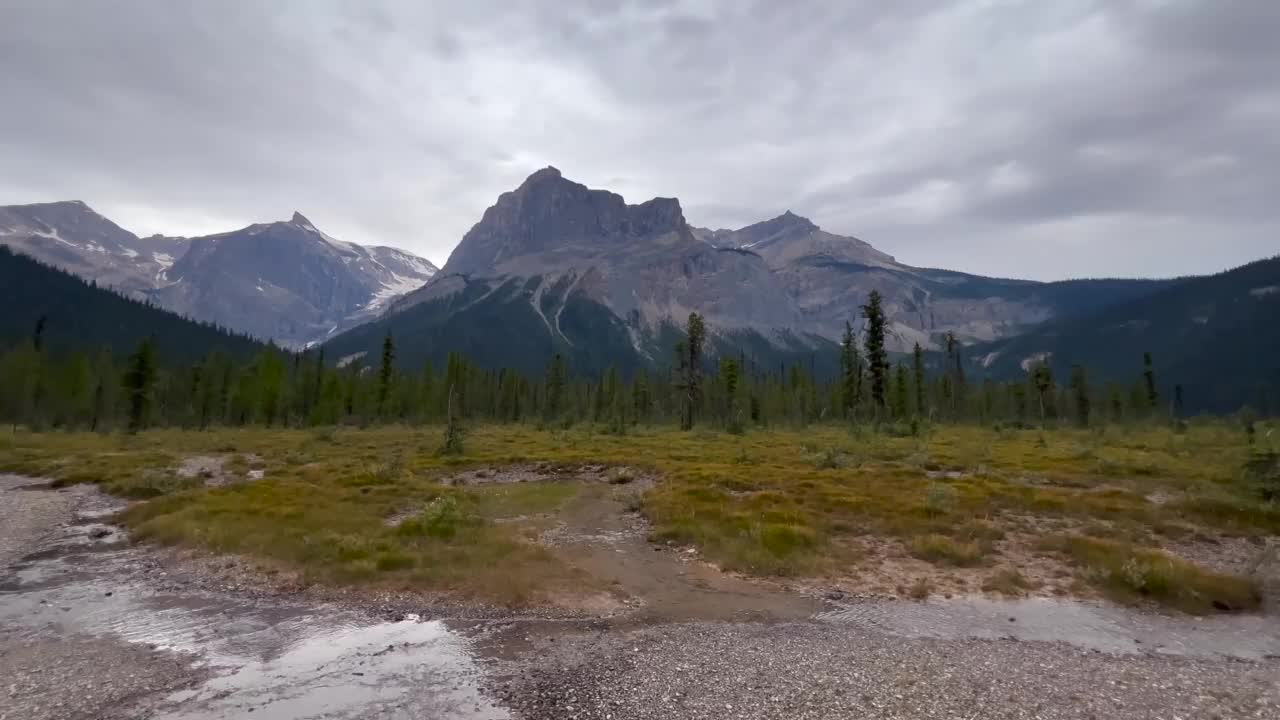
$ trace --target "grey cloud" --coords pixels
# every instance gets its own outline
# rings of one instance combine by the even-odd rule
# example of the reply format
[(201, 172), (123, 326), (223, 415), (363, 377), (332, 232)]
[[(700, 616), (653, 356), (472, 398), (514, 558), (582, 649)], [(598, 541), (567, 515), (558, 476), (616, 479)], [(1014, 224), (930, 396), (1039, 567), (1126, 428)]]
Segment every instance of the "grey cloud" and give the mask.
[(1280, 4), (1247, 0), (1080, 0), (1058, 3), (942, 1), (777, 3), (680, 0), (475, 0), (469, 3), (207, 0), (96, 2), (10, 0), (0, 12), (0, 204), (79, 197), (137, 231), (203, 232), (302, 212), (340, 238), (405, 246), (439, 262), (496, 196), (542, 165), (554, 164), (575, 180), (621, 192), (634, 202), (661, 195), (681, 197), (691, 223), (736, 227), (791, 208), (835, 232), (857, 235), (908, 262), (1014, 276), (1174, 274), (1213, 269), (1277, 251), (1280, 217), (1270, 196), (1280, 183), (1280, 90), (1272, 75), (1280, 63)]

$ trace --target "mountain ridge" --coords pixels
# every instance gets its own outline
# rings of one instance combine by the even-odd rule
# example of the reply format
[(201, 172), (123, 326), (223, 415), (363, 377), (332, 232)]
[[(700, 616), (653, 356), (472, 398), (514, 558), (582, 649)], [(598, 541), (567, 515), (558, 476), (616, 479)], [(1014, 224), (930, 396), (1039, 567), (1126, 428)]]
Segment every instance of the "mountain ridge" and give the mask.
[(297, 210), (289, 221), (253, 224), (236, 230), (193, 238), (156, 235), (140, 238), (101, 215), (80, 200), (0, 207), (0, 243), (45, 263), (119, 290), (137, 299), (146, 298), (186, 316), (209, 321), (296, 348), (312, 343), (378, 315), (396, 298), (424, 284), (437, 270), (427, 259), (387, 246), (366, 246), (340, 241), (320, 230)]
[[(562, 352), (593, 368), (598, 353), (588, 337), (565, 332), (561, 324), (571, 306), (612, 339), (605, 341), (622, 363), (660, 365), (669, 359), (668, 342), (693, 310), (703, 315), (714, 346), (730, 350), (735, 344), (801, 355), (832, 347), (848, 323), (861, 330), (861, 307), (872, 289), (881, 291), (890, 320), (889, 349), (904, 353), (916, 344), (937, 350), (948, 332), (971, 344), (1011, 335), (1053, 317), (1068, 315), (1164, 287), (1167, 281), (1109, 281), (1053, 284), (1027, 280), (1001, 280), (956, 272), (909, 267), (860, 239), (832, 234), (791, 211), (737, 230), (710, 230), (689, 225), (677, 198), (658, 198), (631, 205), (620, 195), (569, 180), (555, 167), (535, 171), (515, 189), (501, 194), (464, 236), (436, 277), (392, 305), (386, 316), (334, 343), (341, 354), (376, 351), (380, 328), (397, 335), (430, 334), (437, 344), (468, 341), (458, 317), (474, 316), (471, 327), (500, 326), (504, 332), (548, 338), (536, 353)], [(438, 348), (406, 353), (415, 361), (440, 355)], [(482, 352), (499, 355), (501, 348), (485, 348)]]

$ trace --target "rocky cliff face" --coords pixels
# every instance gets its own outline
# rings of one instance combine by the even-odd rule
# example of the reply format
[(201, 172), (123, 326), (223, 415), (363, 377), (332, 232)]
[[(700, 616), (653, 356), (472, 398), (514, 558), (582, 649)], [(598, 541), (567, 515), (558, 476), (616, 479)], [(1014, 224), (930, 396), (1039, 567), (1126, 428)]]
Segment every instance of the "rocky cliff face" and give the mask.
[(566, 339), (560, 323), (569, 300), (578, 297), (603, 306), (628, 328), (636, 348), (647, 353), (645, 340), (667, 324), (681, 325), (691, 311), (699, 311), (717, 331), (757, 329), (771, 332), (792, 327), (801, 320), (777, 279), (758, 255), (731, 248), (715, 248), (696, 238), (685, 220), (678, 200), (661, 198), (630, 206), (619, 195), (586, 187), (566, 179), (553, 167), (534, 172), (517, 190), (503, 194), (464, 237), (435, 281), (396, 303), (395, 312), (479, 287), (491, 292), (517, 278), (526, 294), (525, 300), (551, 334)]
[(288, 222), (259, 224), (229, 233), (191, 239), (162, 236), (139, 238), (76, 201), (0, 208), (0, 242), (42, 261), (141, 298), (147, 297), (166, 309), (293, 347), (315, 342), (379, 315), (392, 300), (423, 285), (437, 270), (427, 260), (390, 247), (367, 247), (335, 240), (298, 213)]
[(736, 230), (712, 230), (688, 226), (677, 200), (661, 198), (630, 206), (620, 196), (567, 180), (553, 167), (533, 173), (517, 190), (503, 194), (461, 241), (437, 279), (395, 304), (393, 312), (467, 293), (472, 305), (517, 279), (527, 302), (547, 332), (568, 341), (559, 324), (566, 303), (575, 296), (594, 302), (629, 328), (635, 348), (653, 355), (666, 349), (645, 344), (665, 327), (681, 326), (690, 311), (702, 312), (713, 332), (728, 334), (747, 332), (793, 350), (839, 339), (846, 322), (861, 330), (861, 308), (873, 289), (883, 294), (890, 321), (889, 349), (907, 352), (916, 344), (936, 350), (950, 331), (967, 344), (1007, 337), (1045, 319), (1105, 301), (1129, 286), (1124, 282), (1088, 293), (1072, 293), (1068, 284), (995, 279), (907, 266), (859, 239), (826, 232), (812, 222), (791, 212)]

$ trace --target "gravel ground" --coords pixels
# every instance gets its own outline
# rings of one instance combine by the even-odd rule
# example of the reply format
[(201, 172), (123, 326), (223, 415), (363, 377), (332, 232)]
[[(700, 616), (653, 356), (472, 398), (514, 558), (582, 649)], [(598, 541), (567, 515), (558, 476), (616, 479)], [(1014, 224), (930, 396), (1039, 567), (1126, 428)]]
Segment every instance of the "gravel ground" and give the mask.
[(62, 637), (50, 636), (34, 638), (0, 630), (0, 720), (61, 720), (94, 719), (111, 720), (140, 717), (134, 710), (136, 701), (197, 683), (204, 675), (191, 670), (192, 657), (111, 639), (78, 636)]
[(492, 692), (525, 719), (768, 718), (929, 718), (969, 720), (976, 718), (1113, 719), (1280, 718), (1280, 662), (1245, 663), (1221, 660), (1203, 661), (1146, 655), (1108, 655), (1057, 644), (1003, 641), (903, 639), (858, 627), (808, 623), (773, 625), (711, 623), (659, 626), (629, 631), (532, 638), (516, 660), (499, 662)]
[[(194, 684), (204, 676), (191, 668), (192, 657), (119, 640), (61, 633), (54, 623), (36, 624), (0, 624), (0, 720), (74, 720), (91, 718), (109, 720), (138, 717), (131, 709), (136, 699)], [(0, 475), (0, 581), (5, 579), (14, 563), (41, 547), (72, 519), (72, 513), (96, 492), (84, 486), (55, 491), (16, 489), (33, 484), (30, 478)], [(0, 592), (0, 602), (5, 602), (6, 595)]]
[(48, 492), (21, 490), (16, 489), (38, 482), (26, 477), (0, 474), (0, 575), (15, 561), (26, 555), (46, 537), (57, 524), (68, 518), (77, 499), (76, 489), (70, 489), (60, 492)]

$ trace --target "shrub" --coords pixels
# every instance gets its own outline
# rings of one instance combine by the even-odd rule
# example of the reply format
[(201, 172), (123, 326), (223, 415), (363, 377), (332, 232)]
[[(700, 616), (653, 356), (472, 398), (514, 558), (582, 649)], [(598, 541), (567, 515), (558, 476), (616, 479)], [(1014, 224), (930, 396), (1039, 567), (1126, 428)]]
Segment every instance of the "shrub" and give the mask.
[(833, 448), (828, 448), (822, 452), (814, 462), (816, 469), (838, 469), (844, 467), (844, 460), (840, 452)]
[(927, 513), (932, 516), (938, 516), (948, 514), (955, 507), (958, 497), (958, 492), (952, 486), (939, 482), (935, 482), (930, 485), (925, 498), (925, 508)]
[(1122, 602), (1149, 600), (1194, 614), (1202, 614), (1214, 611), (1236, 611), (1257, 609), (1261, 603), (1261, 592), (1254, 580), (1213, 572), (1159, 550), (1136, 548), (1127, 544), (1077, 536), (1067, 536), (1052, 540), (1049, 544), (1068, 556), (1074, 564), (1082, 568), (1085, 579), (1099, 587), (1112, 598)]
[(1011, 568), (1003, 568), (985, 580), (981, 589), (986, 592), (995, 592), (1011, 596), (1021, 595), (1025, 591), (1038, 586), (1026, 578), (1018, 570)]
[(906, 594), (911, 598), (915, 600), (922, 601), (927, 599), (931, 595), (933, 587), (931, 582), (926, 578), (919, 578), (908, 588)]
[(972, 567), (983, 563), (984, 551), (980, 544), (973, 542), (959, 542), (942, 535), (932, 534), (913, 538), (909, 548), (912, 555), (920, 559), (936, 564), (950, 565), (960, 567)]
[(397, 530), (399, 534), (407, 536), (422, 536), (445, 540), (454, 538), (462, 527), (476, 521), (475, 517), (465, 511), (455, 496), (447, 495), (433, 499), (419, 515), (402, 523)]

